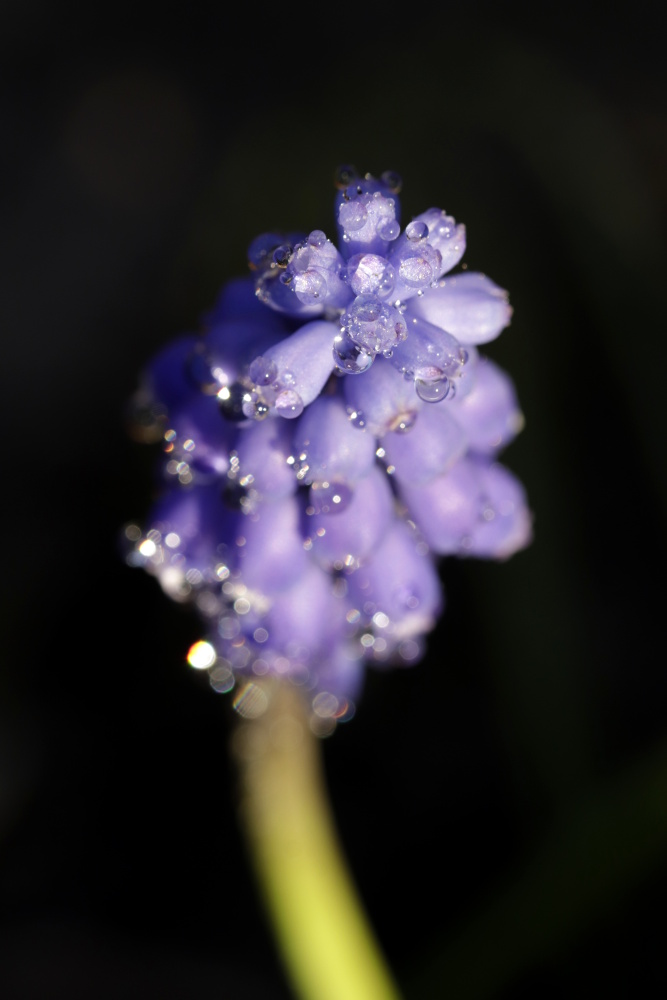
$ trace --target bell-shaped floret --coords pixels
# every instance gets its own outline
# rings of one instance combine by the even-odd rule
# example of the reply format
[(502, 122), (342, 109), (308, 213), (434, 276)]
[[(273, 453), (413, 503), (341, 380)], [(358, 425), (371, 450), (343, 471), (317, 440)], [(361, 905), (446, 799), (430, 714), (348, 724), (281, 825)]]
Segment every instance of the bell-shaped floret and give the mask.
[(265, 596), (272, 596), (291, 586), (305, 570), (308, 558), (300, 531), (300, 509), (295, 496), (288, 496), (272, 503), (260, 503), (246, 515), (239, 518), (237, 544), (240, 579), (246, 587)]
[(325, 567), (340, 569), (354, 567), (371, 553), (383, 537), (393, 515), (394, 505), (393, 495), (386, 475), (378, 466), (374, 466), (366, 476), (356, 481), (349, 501), (341, 511), (333, 498), (327, 498), (323, 501), (321, 488), (311, 487), (304, 521), (304, 532), (310, 540), (314, 557)]
[(483, 274), (468, 272), (444, 279), (422, 296), (412, 299), (406, 310), (412, 316), (417, 316), (448, 331), (463, 344), (482, 344), (494, 340), (509, 323), (512, 313), (507, 293)]
[(363, 178), (358, 178), (336, 195), (334, 211), (339, 237), (339, 246), (344, 257), (348, 259), (360, 253), (368, 253), (385, 256), (390, 243), (398, 237), (400, 232), (400, 207), (397, 196), (391, 185), (367, 175)]
[(290, 236), (274, 233), (263, 233), (251, 243), (248, 252), (249, 265), (254, 272), (255, 293), (260, 301), (274, 310), (295, 318), (306, 319), (322, 314), (323, 303), (312, 295), (305, 301), (296, 295), (288, 268), (294, 253), (294, 247), (308, 241), (304, 234), (294, 234)]
[(465, 433), (453, 417), (448, 406), (439, 407), (423, 406), (417, 415), (415, 422), (409, 427), (388, 432), (381, 438), (382, 459), (399, 484), (404, 482), (416, 486), (423, 486), (452, 467), (464, 455), (468, 443)]
[(290, 419), (300, 416), (304, 408), (317, 398), (333, 370), (332, 343), (338, 332), (337, 324), (321, 320), (315, 320), (300, 327), (295, 333), (266, 351), (250, 365), (248, 372), (250, 379), (254, 379), (256, 402), (265, 402), (267, 408), (274, 410), (277, 415)]
[(262, 623), (268, 634), (262, 653), (266, 656), (280, 659), (278, 666), (281, 672), (300, 675), (303, 680), (312, 682), (321, 662), (326, 661), (332, 651), (350, 632), (345, 616), (348, 607), (337, 593), (330, 575), (311, 560), (291, 587), (276, 594)]
[(494, 453), (509, 444), (520, 431), (524, 421), (512, 380), (498, 365), (488, 358), (480, 358), (476, 366), (474, 383), (470, 391), (464, 395), (457, 394), (448, 405), (449, 412), (464, 431), (472, 450), (484, 453)]
[(408, 337), (396, 346), (390, 361), (405, 377), (414, 378), (418, 395), (425, 401), (434, 402), (443, 399), (450, 393), (452, 384), (456, 384), (468, 356), (456, 338), (444, 330), (417, 317), (411, 316), (407, 318)]
[(531, 520), (522, 486), (506, 469), (496, 463), (468, 456), (458, 461), (449, 471), (422, 487), (401, 483), (399, 487), (400, 494), (425, 539), (435, 552), (441, 555), (475, 556), (489, 558), (504, 559), (527, 545), (531, 537)]
[(353, 298), (353, 293), (349, 286), (342, 280), (342, 273), (345, 269), (345, 261), (338, 250), (322, 231), (314, 229), (305, 240), (294, 247), (285, 271), (284, 283), (304, 306), (318, 306), (322, 308), (337, 309), (342, 308)]
[(293, 437), (293, 454), (299, 480), (307, 484), (314, 484), (347, 487), (345, 504), (349, 501), (355, 482), (367, 475), (375, 461), (375, 441), (372, 435), (357, 427), (351, 422), (342, 399), (337, 396), (322, 396), (309, 406), (298, 423)]
[(260, 498), (269, 502), (282, 499), (295, 491), (297, 483), (293, 469), (287, 461), (291, 454), (291, 425), (285, 421), (274, 419), (268, 419), (260, 422), (254, 421), (243, 426), (239, 429), (234, 448), (238, 461), (238, 481), (242, 487), (252, 490)]
[(166, 474), (177, 476), (182, 483), (188, 484), (193, 476), (225, 475), (229, 468), (229, 452), (236, 436), (236, 428), (221, 416), (217, 399), (195, 392), (190, 397), (171, 409), (165, 424), (164, 446), (169, 458), (166, 467)]
[(177, 600), (186, 600), (193, 590), (205, 585), (211, 585), (228, 576), (236, 561), (236, 548), (235, 541), (237, 514), (225, 507), (220, 486), (216, 484), (181, 486), (165, 492), (154, 505), (147, 522), (149, 526), (136, 546), (136, 552), (147, 570), (158, 578), (167, 595)]
[(432, 208), (414, 217), (413, 223), (426, 224), (428, 231), (428, 242), (430, 246), (439, 251), (441, 259), (439, 271), (434, 278), (438, 278), (450, 271), (463, 257), (466, 247), (466, 227), (462, 224), (457, 224), (455, 219), (443, 210), (436, 208)]
[(443, 595), (439, 579), (426, 547), (417, 538), (414, 531), (402, 520), (394, 518), (383, 539), (366, 563), (348, 577), (348, 599), (358, 609), (362, 621), (372, 627), (375, 634), (393, 643), (429, 632), (443, 607)]
[(387, 359), (379, 357), (363, 378), (346, 378), (343, 383), (343, 390), (349, 415), (352, 422), (378, 437), (392, 430), (406, 430), (414, 423), (418, 411), (424, 403), (415, 394), (413, 381), (405, 378)]
[(439, 278), (442, 268), (442, 258), (439, 250), (432, 245), (428, 238), (428, 228), (425, 222), (414, 220), (409, 223), (390, 249), (388, 258), (396, 274), (395, 284), (391, 298), (393, 302), (406, 301), (431, 286)]

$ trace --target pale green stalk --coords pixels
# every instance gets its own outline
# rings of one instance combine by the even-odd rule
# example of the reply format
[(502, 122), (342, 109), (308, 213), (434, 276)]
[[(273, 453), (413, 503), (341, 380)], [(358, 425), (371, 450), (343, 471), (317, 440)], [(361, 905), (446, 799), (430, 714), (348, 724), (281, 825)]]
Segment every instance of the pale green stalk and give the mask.
[(298, 1000), (400, 1000), (399, 993), (376, 941), (342, 853), (326, 793), (320, 742), (310, 731), (302, 692), (288, 683), (277, 681), (267, 689), (269, 706), (260, 717), (241, 721), (232, 743), (239, 769), (241, 788), (240, 815), (251, 858), (286, 973)]

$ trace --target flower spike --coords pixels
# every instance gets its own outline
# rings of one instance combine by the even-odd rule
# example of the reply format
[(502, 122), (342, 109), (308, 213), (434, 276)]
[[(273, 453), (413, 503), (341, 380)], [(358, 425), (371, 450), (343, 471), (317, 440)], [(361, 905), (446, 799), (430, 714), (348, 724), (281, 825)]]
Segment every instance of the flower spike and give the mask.
[(477, 348), (496, 338), (512, 319), (507, 293), (482, 274), (454, 270), (466, 250), (466, 228), (440, 208), (430, 208), (401, 227), (400, 176), (388, 170), (379, 179), (346, 166), (337, 171), (333, 218), (337, 244), (319, 228), (307, 234), (262, 233), (248, 247), (250, 276), (227, 283), (198, 330), (162, 350), (147, 366), (135, 402), (145, 424), (139, 440), (162, 440), (158, 498), (143, 527), (128, 525), (129, 563), (153, 574), (171, 599), (193, 602), (203, 624), (203, 637), (188, 657), (194, 667), (208, 671), (214, 690), (231, 692), (271, 674), (293, 680), (309, 699), (319, 735), (353, 714), (366, 667), (417, 662), (445, 601), (435, 562), (440, 555), (504, 560), (531, 542), (532, 518), (522, 486), (497, 458), (524, 425), (514, 386), (508, 375)]

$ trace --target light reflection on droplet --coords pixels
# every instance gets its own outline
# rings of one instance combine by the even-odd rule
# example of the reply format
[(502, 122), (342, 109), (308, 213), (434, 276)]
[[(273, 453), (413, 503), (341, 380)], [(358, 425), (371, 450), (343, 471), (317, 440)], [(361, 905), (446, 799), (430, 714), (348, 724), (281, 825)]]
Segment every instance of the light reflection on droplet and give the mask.
[(374, 614), (372, 621), (374, 625), (379, 628), (386, 628), (389, 624), (389, 617), (383, 612), (379, 611)]
[(221, 609), (217, 596), (209, 591), (204, 591), (197, 596), (196, 603), (198, 608), (205, 616), (212, 617), (218, 615)]
[(337, 710), (339, 706), (339, 700), (331, 693), (323, 691), (315, 696), (312, 703), (313, 711), (322, 718), (329, 718), (335, 716)]
[(169, 532), (165, 538), (165, 543), (168, 547), (173, 549), (177, 548), (180, 544), (181, 539), (179, 535), (175, 532)]
[(219, 620), (218, 625), (218, 630), (223, 639), (231, 639), (238, 635), (240, 628), (240, 624), (237, 618), (230, 615), (226, 615)]
[(361, 616), (359, 610), (355, 609), (351, 609), (346, 615), (346, 620), (351, 624), (356, 624), (359, 620)]
[(211, 670), (209, 677), (209, 681), (212, 688), (219, 693), (226, 693), (232, 690), (235, 684), (235, 679), (233, 673), (229, 667), (224, 665), (220, 665)]
[(235, 600), (233, 607), (237, 614), (241, 615), (245, 615), (250, 611), (251, 607), (250, 601), (243, 597), (240, 597)]
[(411, 639), (407, 639), (399, 644), (398, 652), (401, 658), (409, 662), (416, 660), (420, 654), (420, 647), (418, 643)]
[(199, 670), (208, 669), (215, 663), (217, 656), (215, 649), (208, 641), (201, 640), (194, 643), (190, 648), (187, 654), (187, 661), (192, 668)]
[(267, 641), (269, 634), (267, 630), (263, 627), (259, 627), (254, 630), (253, 637), (256, 642), (261, 644)]
[(191, 592), (191, 587), (180, 569), (174, 566), (165, 568), (160, 574), (159, 579), (160, 585), (165, 593), (174, 600), (181, 602), (189, 599)]
[(373, 645), (375, 640), (373, 635), (369, 633), (364, 633), (360, 638), (361, 645), (367, 648), (371, 648)]
[(245, 683), (237, 692), (234, 697), (232, 703), (233, 707), (242, 717), (251, 719), (260, 717), (266, 710), (269, 704), (269, 700), (266, 693), (262, 687), (250, 681)]

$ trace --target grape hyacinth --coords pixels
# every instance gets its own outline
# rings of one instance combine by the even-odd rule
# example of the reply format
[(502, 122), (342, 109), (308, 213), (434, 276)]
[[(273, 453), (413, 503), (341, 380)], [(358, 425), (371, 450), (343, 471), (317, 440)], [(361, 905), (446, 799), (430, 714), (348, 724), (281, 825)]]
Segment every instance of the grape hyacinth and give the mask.
[(417, 663), (444, 604), (436, 557), (451, 556), (505, 559), (530, 542), (532, 521), (522, 486), (497, 457), (523, 426), (512, 380), (478, 349), (510, 324), (508, 294), (481, 273), (452, 272), (466, 250), (465, 227), (439, 208), (430, 208), (400, 228), (400, 177), (387, 171), (379, 179), (346, 166), (337, 172), (335, 206), (336, 242), (319, 229), (308, 233), (264, 233), (249, 245), (250, 275), (228, 282), (198, 332), (182, 335), (149, 362), (131, 408), (135, 438), (162, 442), (155, 502), (144, 527), (127, 525), (128, 562), (153, 574), (171, 599), (193, 602), (204, 626), (202, 637), (187, 654), (191, 666), (207, 670), (214, 690), (231, 693), (236, 707), (248, 717), (263, 711), (262, 677), (288, 677), (308, 695), (313, 731), (324, 736), (353, 714), (366, 667)]

